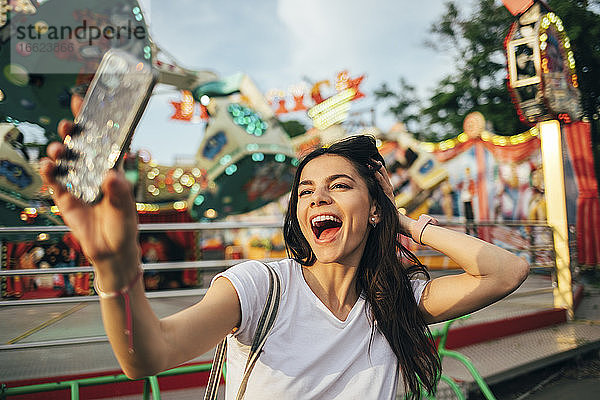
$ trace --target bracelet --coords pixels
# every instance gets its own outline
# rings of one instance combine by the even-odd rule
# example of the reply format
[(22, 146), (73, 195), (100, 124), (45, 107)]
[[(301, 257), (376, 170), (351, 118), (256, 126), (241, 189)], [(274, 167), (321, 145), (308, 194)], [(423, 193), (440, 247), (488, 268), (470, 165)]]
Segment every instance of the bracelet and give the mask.
[(424, 245), (421, 240), (423, 232), (428, 224), (437, 225), (438, 221), (434, 218), (426, 214), (422, 214), (417, 221), (412, 230), (411, 235), (413, 241), (418, 244)]
[(110, 292), (105, 292), (100, 289), (99, 286), (97, 277), (94, 278), (93, 286), (96, 292), (101, 299), (106, 299), (115, 298), (119, 296), (123, 297), (125, 304), (125, 309), (127, 321), (127, 327), (124, 332), (127, 337), (128, 335), (128, 352), (132, 355), (134, 353), (133, 342), (133, 337), (132, 333), (133, 327), (132, 314), (130, 304), (130, 299), (129, 292), (137, 282), (143, 274), (143, 269), (140, 267), (134, 278), (124, 287), (118, 291)]

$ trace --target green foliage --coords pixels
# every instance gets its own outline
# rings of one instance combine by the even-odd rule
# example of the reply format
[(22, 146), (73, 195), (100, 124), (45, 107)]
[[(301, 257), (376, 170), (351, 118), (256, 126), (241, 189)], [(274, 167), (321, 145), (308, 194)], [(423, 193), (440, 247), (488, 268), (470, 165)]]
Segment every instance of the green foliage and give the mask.
[[(437, 51), (449, 53), (455, 58), (453, 72), (444, 77), (438, 84), (424, 106), (414, 94), (414, 88), (400, 77), (400, 93), (393, 93), (384, 82), (375, 92), (376, 99), (395, 100), (387, 110), (405, 123), (411, 132), (416, 132), (419, 139), (441, 140), (455, 136), (462, 131), (463, 118), (470, 112), (480, 111), (491, 125), (491, 130), (498, 134), (511, 135), (525, 131), (528, 127), (519, 121), (506, 84), (506, 60), (503, 45), (508, 30), (515, 19), (499, 0), (481, 0), (476, 3), (470, 15), (464, 15), (457, 1), (446, 1), (444, 14), (430, 28), (431, 35), (426, 45)], [(587, 115), (592, 116), (598, 113), (600, 90), (600, 14), (600, 0), (555, 0), (548, 3), (563, 21), (575, 52), (575, 57)]]
[(571, 43), (574, 53), (579, 84), (582, 95), (582, 104), (585, 114), (591, 123), (593, 152), (594, 153), (596, 177), (600, 177), (600, 64), (600, 0), (551, 0), (548, 4), (562, 20)]
[(505, 37), (514, 18), (501, 3), (493, 0), (483, 0), (478, 2), (471, 15), (463, 16), (456, 2), (446, 2), (446, 11), (438, 22), (433, 24), (430, 30), (434, 41), (427, 43), (433, 48), (439, 51), (451, 51), (455, 57), (455, 72), (442, 80), (435, 89), (435, 94), (429, 98), (429, 106), (423, 110), (423, 114), (427, 117), (429, 128), (439, 139), (456, 136), (462, 129), (462, 122), (467, 114), (474, 111), (480, 111), (491, 124), (495, 133), (512, 135), (528, 129), (519, 120), (511, 100), (505, 81), (506, 74), (503, 44)]
[(409, 85), (405, 78), (399, 78), (399, 90), (395, 92), (391, 90), (385, 82), (373, 92), (377, 100), (391, 100), (392, 104), (388, 107), (387, 112), (395, 117), (399, 121), (403, 122), (406, 126), (409, 132), (413, 133), (420, 140), (422, 135), (419, 129), (421, 124), (420, 117), (420, 102), (416, 94), (414, 86)]
[(562, 20), (570, 40), (575, 57), (577, 73), (582, 93), (582, 104), (587, 115), (593, 118), (595, 113), (597, 121), (600, 104), (600, 0), (589, 1), (585, 0), (550, 0), (549, 5)]
[(288, 135), (290, 138), (303, 134), (307, 131), (307, 129), (300, 121), (294, 120), (291, 120), (287, 121), (280, 121), (281, 126)]

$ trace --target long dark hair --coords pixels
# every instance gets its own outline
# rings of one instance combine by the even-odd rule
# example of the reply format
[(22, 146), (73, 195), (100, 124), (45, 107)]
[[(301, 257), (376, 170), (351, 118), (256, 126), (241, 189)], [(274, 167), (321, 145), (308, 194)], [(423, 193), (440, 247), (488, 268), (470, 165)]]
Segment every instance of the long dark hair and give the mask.
[(381, 221), (368, 234), (367, 242), (357, 272), (357, 292), (364, 294), (369, 305), (371, 325), (371, 341), (376, 328), (384, 335), (397, 357), (403, 378), (405, 387), (410, 393), (410, 398), (421, 398), (420, 385), (432, 394), (441, 372), (441, 364), (428, 327), (416, 303), (410, 281), (420, 274), (430, 278), (426, 269), (415, 256), (398, 241), (398, 234), (402, 232), (395, 205), (385, 194), (374, 175), (376, 168), (373, 159), (385, 165), (384, 159), (377, 150), (375, 139), (370, 136), (359, 135), (346, 138), (327, 147), (317, 148), (305, 156), (298, 165), (291, 192), (289, 204), (284, 223), (284, 236), (288, 253), (294, 259), (302, 265), (309, 266), (315, 263), (316, 257), (302, 233), (297, 219), (298, 191), (300, 177), (303, 169), (308, 162), (322, 155), (328, 154), (341, 156), (349, 160), (365, 181), (370, 195), (377, 205)]

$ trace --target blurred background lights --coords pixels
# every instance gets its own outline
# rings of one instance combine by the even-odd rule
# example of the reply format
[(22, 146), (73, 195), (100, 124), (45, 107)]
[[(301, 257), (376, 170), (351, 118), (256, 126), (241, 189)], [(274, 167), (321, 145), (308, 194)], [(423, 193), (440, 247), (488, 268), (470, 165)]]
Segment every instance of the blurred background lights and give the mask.
[(199, 206), (203, 203), (205, 199), (203, 195), (198, 195), (194, 201), (194, 204), (198, 206)]
[(237, 170), (237, 166), (234, 164), (232, 164), (225, 169), (225, 173), (228, 175), (230, 175), (234, 174)]
[(225, 165), (229, 163), (231, 161), (231, 157), (228, 153), (227, 155), (223, 156), (220, 161), (219, 161), (221, 165)]

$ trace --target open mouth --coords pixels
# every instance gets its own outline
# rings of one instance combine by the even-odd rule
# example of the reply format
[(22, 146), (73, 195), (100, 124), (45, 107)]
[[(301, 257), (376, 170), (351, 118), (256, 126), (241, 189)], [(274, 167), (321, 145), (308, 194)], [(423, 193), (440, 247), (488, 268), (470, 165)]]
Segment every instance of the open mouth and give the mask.
[(316, 217), (311, 220), (311, 228), (317, 239), (326, 240), (331, 238), (338, 232), (342, 225), (342, 221), (335, 216), (331, 215), (321, 215)]

